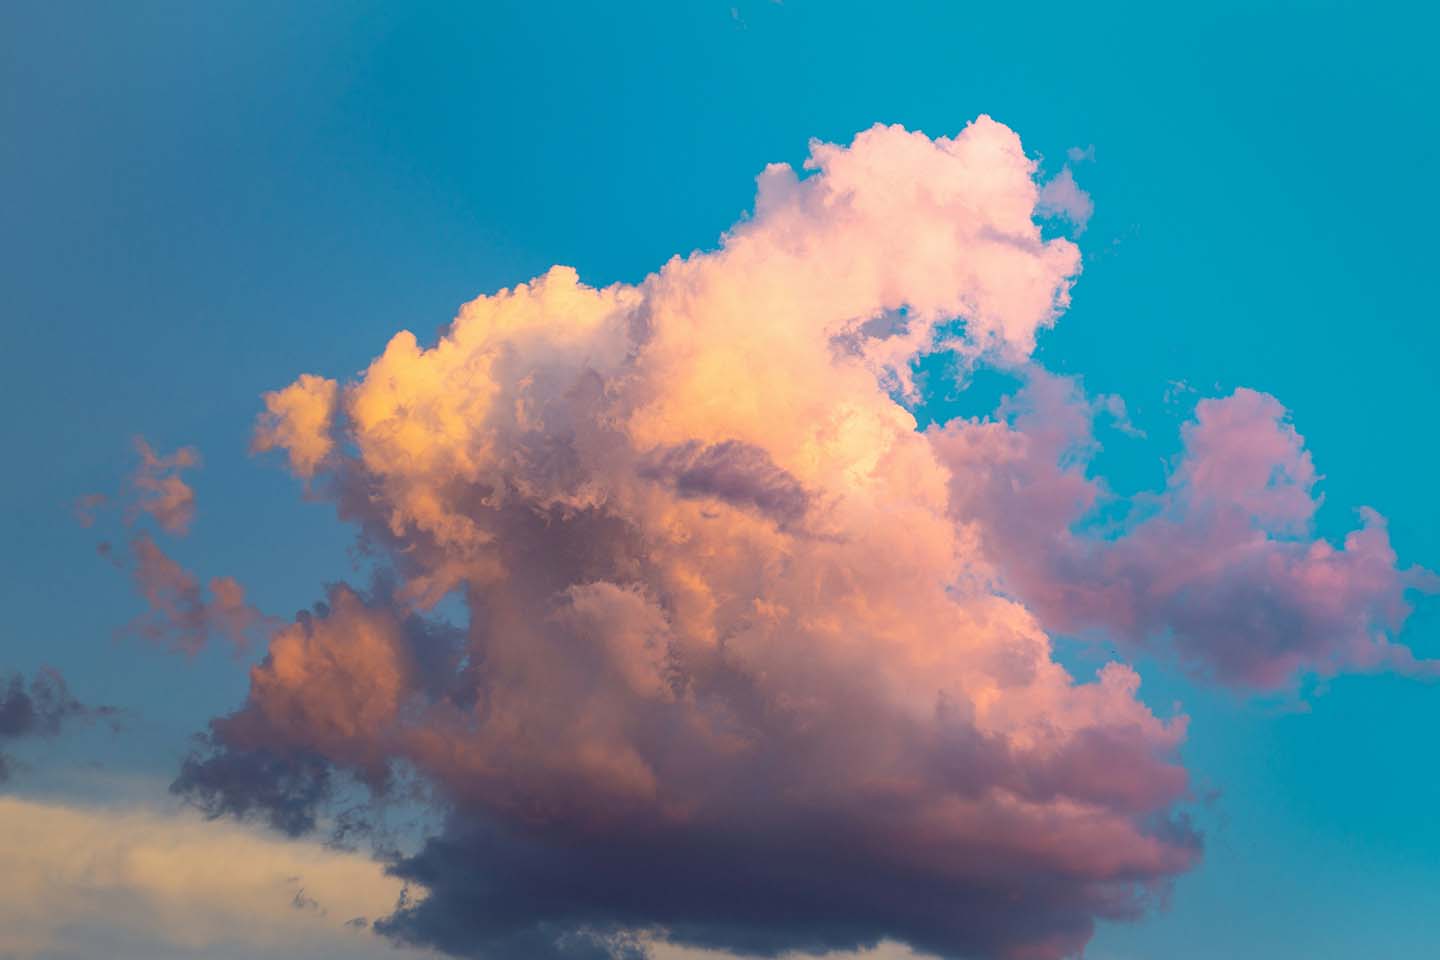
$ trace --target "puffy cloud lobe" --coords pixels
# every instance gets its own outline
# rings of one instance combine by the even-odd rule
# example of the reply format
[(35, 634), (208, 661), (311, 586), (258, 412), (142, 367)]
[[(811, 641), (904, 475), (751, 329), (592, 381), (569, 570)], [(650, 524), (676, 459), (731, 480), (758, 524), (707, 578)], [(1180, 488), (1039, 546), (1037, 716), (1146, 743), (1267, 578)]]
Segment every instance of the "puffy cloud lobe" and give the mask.
[(1137, 498), (1122, 529), (1085, 533), (1076, 527), (1094, 507), (1110, 499), (1102, 484), (1088, 475), (1093, 409), (1074, 381), (1034, 370), (1025, 388), (993, 420), (957, 422), (931, 433), (937, 450), (952, 467), (952, 514), (977, 532), (997, 564), (1000, 578), (1055, 632), (1105, 631), (1125, 645), (1167, 647), (1203, 674), (1241, 688), (1276, 689), (1292, 683), (1298, 674), (1380, 669), (1434, 675), (1440, 664), (1419, 660), (1394, 639), (1409, 612), (1407, 589), (1435, 590), (1440, 582), (1426, 570), (1399, 567), (1380, 515), (1362, 509), (1360, 526), (1337, 547), (1313, 535), (1317, 473), (1285, 409), (1271, 396), (1242, 388), (1226, 398), (1202, 400), (1182, 430), (1183, 450), (1162, 493)]
[(415, 683), (411, 652), (401, 637), (402, 626), (390, 611), (368, 608), (352, 590), (340, 586), (331, 592), (331, 604), (322, 617), (306, 615), (271, 639), (267, 659), (251, 671), (252, 710), (220, 727), (228, 742), (266, 744), (279, 732), (303, 728), (314, 751), (355, 768), (374, 768), (381, 775), (387, 748), (383, 738), (393, 724), (405, 694)]
[[(357, 381), (341, 386), (309, 376), (267, 398), (255, 445), (287, 450), (293, 470), (336, 502), (401, 579), (394, 593), (367, 597), (337, 586), (326, 606), (275, 635), (242, 708), (212, 724), (213, 752), (194, 758), (176, 785), (218, 812), (267, 816), (287, 830), (308, 827), (327, 789), (310, 763), (326, 762), (382, 792), (396, 768), (418, 770), (447, 800), (448, 826), (394, 869), (431, 893), (378, 925), (391, 935), (478, 957), (623, 956), (645, 948), (637, 934), (762, 953), (864, 946), (890, 937), (945, 955), (1058, 958), (1085, 944), (1096, 917), (1130, 917), (1198, 857), (1198, 839), (1176, 812), (1188, 780), (1175, 758), (1185, 718), (1159, 719), (1138, 700), (1136, 673), (1116, 663), (1080, 684), (1052, 659), (1048, 639), (1027, 609), (995, 593), (974, 531), (951, 522), (950, 469), (893, 394), (911, 392), (910, 363), (936, 348), (1018, 360), (1063, 307), (1080, 260), (1073, 243), (1040, 237), (1034, 169), (1013, 132), (984, 117), (951, 140), (877, 126), (846, 147), (813, 143), (805, 177), (780, 164), (761, 174), (755, 210), (712, 251), (674, 259), (637, 286), (585, 287), (567, 267), (468, 304), (433, 348), (399, 333)], [(471, 619), (458, 637), (411, 612), (457, 590)]]
[[(426, 622), (397, 608), (383, 583), (366, 598), (344, 585), (332, 586), (328, 600), (273, 635), (268, 656), (251, 670), (253, 708), (214, 722), (209, 753), (188, 757), (171, 790), (192, 800), (210, 817), (259, 818), (275, 829), (294, 837), (314, 829), (323, 806), (338, 788), (330, 763), (335, 760), (359, 775), (378, 792), (389, 784), (387, 762), (396, 748), (386, 740), (407, 697), (418, 687), (428, 699), (443, 698), (455, 685), (461, 645), (455, 628)], [(308, 733), (300, 746), (288, 732), (302, 727)]]
[(338, 385), (335, 381), (311, 375), (302, 375), (296, 382), (283, 390), (267, 393), (264, 397), (266, 410), (256, 427), (252, 447), (257, 453), (279, 448), (287, 451), (291, 468), (300, 476), (308, 478), (330, 454), (334, 444), (328, 429), (336, 409)]

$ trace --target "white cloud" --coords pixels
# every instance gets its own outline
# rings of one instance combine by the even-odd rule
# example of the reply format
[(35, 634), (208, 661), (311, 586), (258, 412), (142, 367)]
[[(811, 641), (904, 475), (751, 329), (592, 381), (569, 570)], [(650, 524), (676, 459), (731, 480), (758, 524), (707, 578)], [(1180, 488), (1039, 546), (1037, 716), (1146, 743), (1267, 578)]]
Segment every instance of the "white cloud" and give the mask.
[(155, 960), (166, 957), (212, 960), (270, 955), (302, 960), (327, 958), (413, 960), (434, 955), (422, 950), (396, 950), (370, 931), (346, 923), (358, 917), (373, 919), (392, 911), (402, 886), (365, 855), (329, 849), (317, 843), (285, 840), (233, 822), (208, 821), (184, 810), (106, 809), (0, 796), (0, 944), (0, 958), (16, 960), (106, 957), (110, 960)]

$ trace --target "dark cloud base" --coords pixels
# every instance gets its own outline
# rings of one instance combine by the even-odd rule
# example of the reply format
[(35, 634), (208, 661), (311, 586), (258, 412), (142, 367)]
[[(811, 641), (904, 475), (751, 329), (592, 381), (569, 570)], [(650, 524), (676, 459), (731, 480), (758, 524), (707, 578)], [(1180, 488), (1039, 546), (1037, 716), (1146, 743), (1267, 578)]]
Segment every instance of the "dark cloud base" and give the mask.
[[(647, 954), (632, 931), (653, 931), (673, 943), (762, 957), (862, 949), (890, 939), (944, 958), (1054, 956), (1079, 950), (1091, 937), (1095, 918), (1130, 919), (1140, 914), (1167, 885), (1148, 876), (1118, 876), (1108, 883), (1084, 884), (1012, 863), (970, 864), (985, 874), (948, 877), (897, 862), (887, 864), (857, 844), (848, 824), (801, 816), (790, 823), (747, 826), (697, 835), (642, 828), (603, 836), (518, 835), (458, 821), (416, 855), (394, 863), (392, 872), (431, 891), (430, 896), (377, 923), (376, 930), (403, 941), (434, 946), (457, 956), (494, 960), (637, 960)], [(1170, 839), (1199, 848), (1198, 836), (1183, 819), (1163, 825)]]

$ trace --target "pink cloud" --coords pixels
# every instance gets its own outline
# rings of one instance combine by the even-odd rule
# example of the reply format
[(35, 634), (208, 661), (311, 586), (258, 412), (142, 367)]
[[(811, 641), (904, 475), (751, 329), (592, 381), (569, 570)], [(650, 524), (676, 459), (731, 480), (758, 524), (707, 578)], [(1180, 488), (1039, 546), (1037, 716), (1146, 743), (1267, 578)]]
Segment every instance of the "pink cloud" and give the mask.
[(194, 492), (181, 476), (181, 471), (198, 466), (201, 460), (194, 447), (182, 447), (170, 456), (159, 456), (142, 437), (135, 437), (134, 444), (141, 461), (132, 477), (132, 484), (138, 495), (137, 508), (152, 516), (167, 533), (182, 535), (187, 533), (194, 516), (195, 504)]
[(1313, 536), (1317, 476), (1309, 453), (1278, 400), (1244, 388), (1225, 398), (1202, 400), (1182, 430), (1183, 450), (1161, 493), (1135, 499), (1130, 522), (1097, 536), (1076, 532), (1075, 525), (1109, 494), (1088, 472), (1093, 409), (1074, 381), (1034, 370), (1024, 390), (1002, 407), (998, 420), (956, 422), (931, 433), (940, 453), (953, 467), (952, 514), (978, 532), (996, 565), (998, 578), (1023, 599), (1051, 631), (1070, 633), (1101, 629), (1128, 646), (1166, 648), (1199, 672), (1236, 686), (1267, 690), (1291, 685), (1300, 674), (1382, 669), (1429, 675), (1437, 664), (1418, 660), (1394, 639), (1408, 615), (1407, 589), (1435, 590), (1438, 580), (1424, 569), (1399, 567), (1380, 515), (1360, 510), (1361, 525), (1336, 546)]
[[(308, 374), (265, 397), (253, 447), (284, 452), (309, 492), (332, 499), (382, 570), (369, 592), (334, 584), (325, 603), (271, 634), (242, 706), (211, 724), (209, 749), (188, 759), (175, 787), (214, 814), (258, 816), (291, 833), (314, 828), (343, 784), (362, 784), (380, 804), (416, 780), (447, 817), (393, 872), (428, 892), (376, 926), (386, 934), (474, 957), (635, 957), (645, 938), (769, 953), (855, 948), (889, 937), (934, 954), (1053, 960), (1083, 948), (1097, 919), (1135, 917), (1200, 857), (1200, 840), (1184, 816), (1190, 781), (1178, 758), (1187, 718), (1159, 715), (1140, 700), (1136, 670), (1118, 661), (1077, 679), (1053, 657), (1052, 634), (1104, 631), (1125, 651), (1164, 649), (1201, 674), (1241, 688), (1276, 689), (1305, 674), (1381, 668), (1432, 673), (1395, 639), (1407, 612), (1404, 592), (1434, 579), (1399, 565), (1375, 513), (1337, 546), (1315, 536), (1315, 465), (1279, 401), (1251, 390), (1198, 404), (1164, 488), (1122, 505), (1090, 470), (1097, 414), (1134, 433), (1120, 397), (1087, 398), (1077, 383), (1029, 364), (1037, 335), (1063, 311), (1081, 261), (1070, 240), (1044, 239), (1035, 218), (1060, 213), (1082, 227), (1090, 205), (1067, 171), (1042, 187), (1014, 132), (983, 117), (952, 139), (875, 126), (846, 146), (813, 143), (803, 171), (772, 164), (758, 177), (755, 207), (710, 251), (673, 258), (640, 283), (591, 288), (566, 266), (468, 303), (432, 346), (402, 330), (348, 383)], [(162, 636), (189, 650), (214, 631), (243, 631), (254, 622), (234, 581), (200, 582), (139, 536), (136, 574)], [(912, 363), (938, 350), (1023, 371), (1027, 383), (993, 417), (916, 431)], [(464, 606), (464, 627), (445, 626), (426, 613), (448, 595)], [(1095, 509), (1121, 506), (1123, 518), (1102, 528)]]
[(147, 611), (131, 623), (129, 629), (152, 642), (172, 650), (190, 655), (198, 653), (212, 636), (224, 637), (236, 652), (242, 652), (265, 633), (270, 620), (246, 602), (243, 587), (232, 577), (213, 577), (208, 584), (208, 597), (198, 578), (167, 555), (148, 534), (140, 533), (130, 541), (132, 572), (137, 589), (147, 602)]
[[(198, 577), (169, 556), (146, 531), (129, 535), (128, 550), (117, 550), (109, 540), (98, 543), (98, 552), (118, 569), (130, 569), (137, 591), (145, 599), (147, 610), (128, 624), (126, 630), (164, 648), (189, 655), (197, 654), (212, 637), (223, 637), (238, 654), (266, 636), (275, 622), (247, 602), (243, 586), (231, 576), (212, 577), (204, 586)], [(168, 456), (159, 456), (143, 438), (136, 437), (133, 444), (141, 460), (129, 479), (133, 500), (120, 519), (132, 529), (140, 513), (151, 515), (167, 534), (185, 536), (196, 511), (196, 496), (179, 472), (200, 465), (200, 453), (189, 445)], [(98, 511), (111, 501), (103, 493), (81, 497), (74, 506), (77, 520), (87, 529), (95, 524)]]
[(338, 386), (335, 381), (311, 375), (303, 375), (284, 390), (267, 393), (264, 398), (266, 410), (257, 423), (252, 445), (254, 452), (282, 449), (287, 451), (292, 470), (301, 477), (309, 477), (330, 454), (334, 444), (328, 427), (335, 414)]
[[(313, 826), (336, 777), (349, 774), (383, 796), (403, 770), (416, 773), (452, 811), (445, 828), (394, 870), (429, 893), (378, 926), (392, 935), (478, 956), (630, 955), (636, 934), (767, 952), (853, 947), (891, 936), (939, 953), (1054, 959), (1084, 946), (1097, 917), (1132, 917), (1197, 860), (1200, 842), (1181, 814), (1189, 779), (1176, 758), (1186, 719), (1158, 717), (1139, 700), (1136, 672), (1117, 662), (1082, 682), (1059, 665), (1033, 612), (995, 590), (981, 544), (951, 518), (952, 469), (895, 395), (914, 395), (910, 363), (935, 350), (1019, 363), (1065, 306), (1081, 261), (1071, 241), (1041, 237), (1036, 169), (1009, 128), (983, 117), (952, 139), (875, 126), (846, 146), (813, 142), (804, 173), (773, 164), (759, 176), (755, 210), (726, 233), (718, 249), (671, 260), (639, 284), (589, 288), (567, 267), (467, 304), (433, 347), (402, 330), (353, 382), (306, 376), (266, 398), (254, 446), (287, 452), (292, 470), (337, 505), (399, 579), (366, 595), (339, 585), (323, 607), (273, 636), (242, 708), (212, 724), (213, 753), (192, 758), (176, 786), (214, 812), (263, 816), (287, 831)], [(469, 610), (464, 631), (425, 620), (424, 609), (453, 592)]]
[(72, 505), (72, 514), (79, 525), (87, 529), (93, 526), (97, 518), (97, 512), (105, 506), (109, 499), (104, 494), (92, 493), (77, 498)]
[(1083, 233), (1093, 212), (1093, 203), (1089, 194), (1078, 186), (1068, 165), (1041, 189), (1036, 212), (1043, 216), (1063, 217), (1073, 225), (1077, 236)]

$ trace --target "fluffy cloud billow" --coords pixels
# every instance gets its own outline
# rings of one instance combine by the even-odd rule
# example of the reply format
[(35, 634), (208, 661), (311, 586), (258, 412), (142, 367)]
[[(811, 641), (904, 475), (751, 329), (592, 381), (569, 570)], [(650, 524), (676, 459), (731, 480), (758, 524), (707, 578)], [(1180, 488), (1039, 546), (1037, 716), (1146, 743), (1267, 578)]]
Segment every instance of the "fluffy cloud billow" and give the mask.
[[(803, 174), (777, 164), (760, 174), (755, 208), (710, 251), (673, 259), (638, 285), (587, 286), (567, 267), (469, 303), (432, 347), (401, 331), (351, 383), (308, 374), (266, 398), (254, 446), (286, 453), (292, 470), (358, 529), (393, 584), (333, 587), (326, 602), (272, 635), (243, 706), (212, 723), (210, 751), (189, 761), (176, 787), (216, 813), (259, 816), (292, 833), (313, 828), (341, 777), (382, 797), (414, 773), (433, 789), (445, 826), (391, 869), (428, 892), (376, 925), (386, 935), (468, 957), (638, 957), (656, 940), (741, 953), (821, 952), (895, 941), (942, 956), (1049, 960), (1083, 948), (1097, 919), (1135, 917), (1198, 860), (1202, 843), (1184, 815), (1190, 784), (1178, 757), (1187, 718), (1157, 715), (1138, 698), (1139, 676), (1123, 662), (1077, 678), (1054, 660), (1049, 633), (1100, 625), (1142, 644), (1162, 633), (1224, 680), (1271, 686), (1300, 670), (1365, 668), (1404, 660), (1385, 632), (1399, 625), (1406, 581), (1374, 520), (1341, 550), (1301, 539), (1312, 511), (1310, 462), (1275, 402), (1251, 392), (1202, 405), (1162, 510), (1101, 551), (1070, 531), (1101, 490), (1070, 453), (1089, 442), (1090, 402), (1030, 363), (1037, 333), (1058, 319), (1081, 265), (1075, 244), (1043, 236), (1034, 218), (1056, 212), (1014, 132), (983, 116), (951, 140), (878, 125), (845, 146), (814, 143)], [(916, 430), (913, 362), (936, 350), (1030, 372), (1023, 415)], [(1282, 595), (1269, 619), (1244, 616), (1251, 595), (1234, 569), (1264, 571)], [(469, 622), (452, 628), (426, 616), (447, 595), (463, 600)]]

